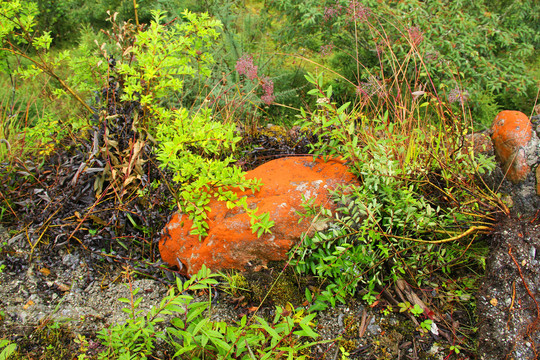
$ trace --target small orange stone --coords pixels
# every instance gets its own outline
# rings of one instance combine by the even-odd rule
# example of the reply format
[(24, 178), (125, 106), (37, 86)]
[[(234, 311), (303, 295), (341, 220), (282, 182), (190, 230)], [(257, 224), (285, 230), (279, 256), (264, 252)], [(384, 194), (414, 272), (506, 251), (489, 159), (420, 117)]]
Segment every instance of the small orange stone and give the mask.
[(532, 135), (532, 124), (526, 115), (522, 112), (505, 110), (500, 112), (496, 117), (493, 123), (491, 137), (494, 147), (496, 158), (501, 163), (502, 169), (506, 176), (506, 178), (514, 183), (524, 180), (530, 171), (530, 168), (526, 161), (525, 148), (531, 139)]
[(263, 265), (270, 261), (285, 260), (290, 249), (301, 240), (303, 233), (312, 232), (319, 224), (312, 224), (311, 219), (305, 219), (299, 223), (300, 217), (296, 211), (302, 211), (302, 197), (315, 200), (315, 205), (322, 205), (333, 210), (336, 206), (329, 201), (329, 191), (342, 184), (358, 183), (358, 179), (349, 172), (343, 161), (335, 159), (325, 162), (320, 159), (313, 161), (313, 156), (303, 156), (277, 159), (264, 164), (246, 174), (246, 178), (260, 178), (263, 184), (259, 192), (253, 194), (246, 192), (237, 192), (241, 196), (247, 196), (247, 203), (250, 208), (258, 207), (258, 214), (268, 213), (275, 224), (271, 229), (271, 234), (266, 233), (259, 238), (252, 232), (249, 215), (239, 208), (228, 209), (225, 203), (212, 199), (209, 204), (208, 221), (209, 228), (207, 237), (200, 241), (198, 237), (190, 234), (192, 223), (185, 214), (176, 213), (169, 222), (159, 243), (159, 247), (162, 259), (172, 266), (178, 266), (181, 272), (187, 274), (195, 274), (204, 264), (212, 270), (235, 269), (243, 270), (246, 265)]
[(488, 153), (488, 154), (493, 152), (493, 145), (490, 137), (485, 133), (472, 133), (465, 136), (464, 142), (467, 150), (472, 150), (472, 154), (484, 154)]

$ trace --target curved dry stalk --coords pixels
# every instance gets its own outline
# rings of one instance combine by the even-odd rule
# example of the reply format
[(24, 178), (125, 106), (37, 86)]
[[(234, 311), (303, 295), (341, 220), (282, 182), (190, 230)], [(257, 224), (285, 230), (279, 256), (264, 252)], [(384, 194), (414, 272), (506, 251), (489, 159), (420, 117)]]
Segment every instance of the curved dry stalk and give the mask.
[(449, 242), (461, 239), (473, 233), (481, 231), (491, 231), (493, 227), (485, 226), (471, 226), (468, 230), (458, 235), (448, 238), (440, 240), (436, 240), (432, 241), (410, 238), (396, 235), (388, 234), (384, 235), (393, 238), (412, 241), (422, 243), (433, 244), (437, 244)]

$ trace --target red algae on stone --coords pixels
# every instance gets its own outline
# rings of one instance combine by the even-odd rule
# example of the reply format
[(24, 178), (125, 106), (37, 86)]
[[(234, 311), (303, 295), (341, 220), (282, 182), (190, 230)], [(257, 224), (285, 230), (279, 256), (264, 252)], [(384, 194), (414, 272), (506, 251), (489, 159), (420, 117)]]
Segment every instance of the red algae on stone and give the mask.
[(197, 235), (190, 235), (192, 223), (186, 214), (176, 213), (165, 228), (158, 246), (163, 260), (172, 266), (179, 266), (182, 273), (190, 275), (196, 273), (204, 264), (213, 271), (232, 269), (243, 270), (249, 264), (265, 264), (269, 261), (285, 260), (290, 249), (301, 240), (302, 233), (318, 230), (325, 224), (314, 224), (308, 218), (299, 223), (300, 216), (296, 213), (303, 210), (301, 205), (303, 196), (307, 199), (315, 199), (315, 203), (335, 210), (335, 205), (329, 199), (329, 191), (343, 184), (358, 184), (357, 178), (349, 172), (343, 161), (331, 158), (327, 163), (320, 159), (313, 161), (313, 156), (302, 156), (277, 159), (264, 164), (246, 174), (246, 179), (256, 178), (261, 179), (263, 184), (259, 192), (254, 194), (238, 191), (239, 196), (246, 196), (249, 208), (258, 207), (258, 214), (268, 212), (275, 225), (271, 228), (272, 234), (264, 234), (259, 238), (252, 232), (249, 216), (241, 208), (227, 209), (226, 204), (213, 199), (209, 204), (210, 210), (208, 214), (208, 235), (200, 242)]
[(526, 115), (522, 112), (505, 110), (500, 112), (496, 117), (493, 123), (491, 136), (497, 160), (501, 163), (502, 170), (505, 174), (507, 179), (514, 183), (518, 183), (525, 179), (530, 171), (526, 156), (525, 149), (532, 136), (532, 124)]

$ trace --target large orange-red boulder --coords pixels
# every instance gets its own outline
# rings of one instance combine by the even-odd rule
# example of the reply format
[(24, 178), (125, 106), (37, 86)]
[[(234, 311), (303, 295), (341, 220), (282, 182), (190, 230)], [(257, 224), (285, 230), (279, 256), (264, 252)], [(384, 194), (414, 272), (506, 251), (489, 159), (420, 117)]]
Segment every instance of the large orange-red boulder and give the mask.
[(342, 184), (358, 183), (357, 178), (349, 172), (347, 167), (342, 160), (334, 159), (324, 162), (321, 158), (314, 161), (312, 156), (302, 156), (277, 159), (264, 164), (246, 174), (246, 179), (256, 178), (261, 179), (263, 184), (259, 192), (254, 194), (238, 191), (239, 196), (247, 196), (247, 202), (250, 208), (258, 207), (257, 215), (268, 212), (275, 225), (271, 228), (272, 234), (265, 233), (259, 238), (252, 233), (249, 215), (239, 208), (228, 209), (225, 203), (214, 200), (209, 203), (208, 222), (208, 234), (201, 242), (197, 235), (190, 235), (192, 223), (186, 214), (176, 213), (165, 228), (159, 246), (162, 259), (172, 266), (178, 266), (183, 273), (191, 275), (197, 272), (204, 264), (213, 271), (228, 269), (244, 270), (247, 264), (265, 264), (269, 261), (283, 260), (287, 258), (287, 252), (301, 240), (301, 234), (323, 229), (326, 224), (306, 219), (299, 223), (300, 217), (296, 211), (302, 211), (302, 196), (306, 199), (314, 199), (316, 204), (335, 210), (335, 205), (329, 199), (329, 191)]
[(492, 138), (495, 154), (507, 179), (514, 183), (518, 183), (524, 180), (530, 172), (530, 167), (527, 162), (527, 146), (532, 137), (532, 125), (528, 117), (523, 112), (506, 110), (500, 112), (494, 120), (492, 128)]

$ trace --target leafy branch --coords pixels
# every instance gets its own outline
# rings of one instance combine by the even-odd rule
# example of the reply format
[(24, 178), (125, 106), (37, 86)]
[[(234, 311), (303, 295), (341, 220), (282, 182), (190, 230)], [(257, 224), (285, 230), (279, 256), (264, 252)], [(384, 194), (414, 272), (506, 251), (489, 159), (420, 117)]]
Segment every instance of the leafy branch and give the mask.
[[(34, 3), (30, 3), (24, 6), (18, 1), (13, 1), (8, 4), (3, 0), (0, 4), (2, 10), (0, 13), (1, 20), (0, 25), (3, 31), (0, 32), (0, 40), (3, 44), (0, 51), (5, 51), (19, 57), (21, 57), (33, 63), (37, 69), (28, 69), (22, 73), (27, 77), (32, 77), (38, 75), (40, 71), (45, 73), (54, 79), (78, 102), (92, 115), (95, 111), (56, 73), (55, 68), (59, 63), (46, 59), (43, 55), (50, 47), (52, 40), (49, 31), (40, 36), (36, 36), (31, 29), (36, 25), (35, 18), (37, 14), (37, 8)], [(38, 59), (29, 55), (28, 52), (15, 45), (14, 41), (24, 44), (30, 44), (36, 52)], [(16, 29), (21, 29), (20, 33), (16, 32)], [(23, 17), (18, 13), (23, 12)], [(9, 38), (12, 37), (13, 41)]]

